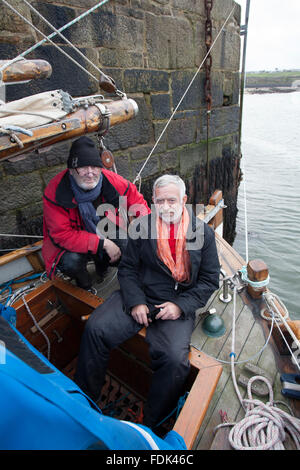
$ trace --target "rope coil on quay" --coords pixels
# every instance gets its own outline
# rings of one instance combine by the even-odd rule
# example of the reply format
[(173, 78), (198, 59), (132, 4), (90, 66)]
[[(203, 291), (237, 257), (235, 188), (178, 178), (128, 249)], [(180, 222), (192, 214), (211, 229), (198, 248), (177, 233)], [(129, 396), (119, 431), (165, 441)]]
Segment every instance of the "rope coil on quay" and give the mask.
[[(232, 339), (232, 347), (230, 355), (231, 361), (231, 369), (233, 384), (239, 400), (245, 411), (245, 417), (239, 422), (235, 423), (225, 422), (215, 427), (214, 432), (223, 427), (232, 426), (228, 438), (229, 442), (233, 449), (238, 450), (285, 450), (284, 443), (288, 433), (291, 437), (298, 451), (300, 448), (300, 420), (291, 414), (293, 410), (289, 409), (290, 414), (282, 410), (276, 405), (281, 403), (289, 408), (286, 403), (278, 401), (274, 402), (273, 390), (269, 380), (262, 376), (252, 376), (248, 382), (247, 391), (248, 398), (243, 399), (237, 385), (234, 367), (236, 355), (234, 351), (235, 347), (235, 325), (236, 285), (234, 288)], [(252, 386), (254, 382), (259, 380), (266, 383), (269, 393), (269, 400), (266, 404), (259, 400), (252, 398)]]
[[(300, 448), (300, 420), (278, 408), (273, 401), (273, 390), (268, 380), (262, 376), (254, 376), (249, 380), (247, 392), (249, 398), (242, 401), (243, 406), (246, 405), (246, 413), (244, 418), (238, 423), (223, 423), (216, 427), (216, 430), (222, 427), (229, 426), (233, 426), (228, 437), (231, 446), (237, 450), (284, 450), (285, 448), (283, 443), (286, 438), (286, 431), (290, 434), (298, 451)], [(256, 380), (264, 381), (267, 385), (269, 392), (269, 401), (265, 404), (259, 400), (252, 399), (251, 386)]]

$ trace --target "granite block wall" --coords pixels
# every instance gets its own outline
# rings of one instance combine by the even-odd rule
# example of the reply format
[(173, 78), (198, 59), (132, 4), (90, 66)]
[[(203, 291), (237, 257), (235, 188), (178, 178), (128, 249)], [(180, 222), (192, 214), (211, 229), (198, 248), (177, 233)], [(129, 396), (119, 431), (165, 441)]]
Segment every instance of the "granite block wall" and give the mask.
[[(105, 144), (114, 154), (118, 173), (133, 181), (154, 145), (204, 57), (206, 52), (204, 28), (206, 13), (204, 0), (111, 0), (66, 30), (63, 34), (103, 71), (114, 78), (118, 88), (136, 101), (139, 107), (139, 115), (133, 120), (112, 128), (105, 138)], [(229, 242), (233, 242), (235, 231), (236, 205), (239, 176), (238, 132), (239, 122), (240, 7), (236, 4), (235, 11), (220, 36), (212, 52), (212, 111), (210, 116), (207, 145), (207, 117), (204, 88), (206, 71), (201, 70), (156, 148), (142, 175), (142, 192), (151, 204), (151, 186), (155, 178), (166, 172), (180, 174), (186, 183), (190, 203), (207, 203), (207, 194), (217, 188), (223, 190), (226, 205), (224, 235)], [(41, 153), (30, 153), (24, 159), (16, 161), (7, 160), (0, 163), (0, 233), (42, 234), (42, 195), (46, 184), (56, 173), (65, 168), (70, 143), (66, 142)], [(75, 97), (99, 93), (98, 83), (63, 55), (52, 44), (44, 44), (26, 57), (45, 59), (51, 63), (53, 72), (50, 78), (6, 87), (6, 102), (43, 91), (61, 88)], [(3, 5), (0, 21), (0, 59), (12, 58), (37, 42), (42, 37)], [(96, 4), (96, 0), (40, 0), (30, 2), (54, 27), (59, 28)], [(235, 3), (233, 0), (214, 0), (212, 10), (213, 40)], [(52, 31), (20, 0), (11, 0), (10, 3), (46, 35)], [(52, 39), (93, 74), (97, 75), (95, 69), (59, 38)], [(0, 249), (17, 247), (33, 241), (29, 238), (12, 239), (0, 237)], [(207, 159), (209, 163), (209, 182), (205, 181)]]

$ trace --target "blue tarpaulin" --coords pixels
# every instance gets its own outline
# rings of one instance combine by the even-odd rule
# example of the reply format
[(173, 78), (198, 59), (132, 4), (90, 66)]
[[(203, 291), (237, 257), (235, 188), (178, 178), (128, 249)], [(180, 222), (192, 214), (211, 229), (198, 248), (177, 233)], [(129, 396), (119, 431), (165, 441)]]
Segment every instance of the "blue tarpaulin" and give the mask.
[[(44, 366), (44, 371), (37, 367), (31, 367), (29, 361), (24, 361), (20, 355), (13, 352), (14, 348), (7, 348), (4, 335), (0, 333), (0, 414), (1, 418), (0, 431), (0, 450), (78, 450), (87, 449), (132, 450), (186, 450), (185, 442), (177, 432), (171, 431), (162, 439), (157, 436), (147, 427), (104, 416), (101, 411), (81, 390), (76, 384), (57, 369), (18, 332), (13, 326), (9, 324), (9, 329), (14, 333), (19, 348), (20, 344)], [(0, 317), (2, 324), (8, 322)]]

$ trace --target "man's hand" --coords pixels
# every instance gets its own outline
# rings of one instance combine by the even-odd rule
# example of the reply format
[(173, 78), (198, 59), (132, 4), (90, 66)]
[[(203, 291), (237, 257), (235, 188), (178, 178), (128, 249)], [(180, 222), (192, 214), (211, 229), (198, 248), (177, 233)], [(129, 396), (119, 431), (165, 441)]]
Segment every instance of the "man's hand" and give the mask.
[(171, 302), (166, 302), (164, 303), (159, 305), (155, 305), (155, 307), (160, 308), (160, 312), (156, 315), (155, 319), (170, 320), (174, 320), (178, 319), (181, 315), (182, 311), (177, 305)]
[(152, 320), (148, 319), (147, 315), (149, 312), (148, 306), (144, 304), (140, 304), (135, 306), (131, 309), (131, 314), (134, 319), (138, 323), (147, 327), (149, 326), (149, 321), (152, 322), (150, 321)]
[(108, 239), (105, 239), (104, 242), (103, 247), (104, 249), (107, 253), (112, 263), (117, 262), (121, 255), (121, 251), (120, 249), (115, 243)]

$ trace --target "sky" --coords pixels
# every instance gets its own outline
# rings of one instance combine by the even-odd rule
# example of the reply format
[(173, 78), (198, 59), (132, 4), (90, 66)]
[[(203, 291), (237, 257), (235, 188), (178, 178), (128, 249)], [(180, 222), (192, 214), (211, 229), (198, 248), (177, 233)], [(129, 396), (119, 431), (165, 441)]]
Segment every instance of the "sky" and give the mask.
[[(248, 29), (246, 60), (246, 71), (274, 70), (291, 69), (300, 69), (300, 0), (250, 0), (250, 7)], [(242, 6), (241, 21), (241, 25), (245, 24), (245, 13), (247, 0), (234, 0)]]

